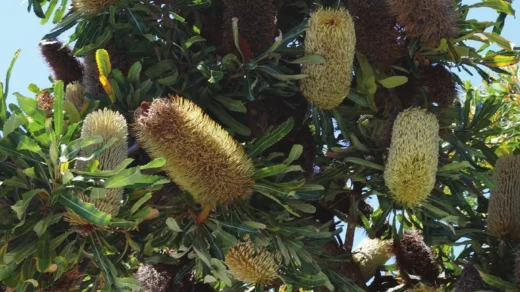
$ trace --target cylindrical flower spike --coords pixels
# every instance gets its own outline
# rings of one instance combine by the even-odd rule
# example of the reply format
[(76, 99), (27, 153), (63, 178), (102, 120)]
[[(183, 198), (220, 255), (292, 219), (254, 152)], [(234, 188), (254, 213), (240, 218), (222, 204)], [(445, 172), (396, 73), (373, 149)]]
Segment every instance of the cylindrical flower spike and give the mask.
[(405, 231), (401, 240), (393, 240), (393, 254), (395, 255), (397, 264), (400, 270), (401, 275), (405, 280), (409, 281), (410, 279), (409, 275), (419, 276), (422, 282), (433, 284), (437, 279), (439, 275), (439, 271), (431, 248), (425, 244), (421, 235), (414, 231)]
[(81, 80), (83, 73), (83, 68), (79, 60), (74, 57), (71, 50), (67, 47), (62, 48), (63, 44), (55, 39), (50, 41), (42, 41), (40, 44), (40, 49), (41, 53), (53, 71), (55, 80), (62, 80), (65, 86), (72, 82)]
[(374, 274), (376, 272), (377, 268), (383, 265), (390, 259), (391, 255), (391, 241), (385, 240), (373, 239), (367, 238), (363, 240), (353, 252), (353, 260), (359, 265), (361, 273), (364, 279), (368, 281)]
[(457, 30), (457, 22), (458, 18), (453, 0), (387, 0), (391, 11), (397, 18), (399, 25), (404, 26), (406, 34), (409, 38), (418, 38), (424, 43), (430, 46), (438, 46), (442, 38), (450, 38), (456, 36)]
[(520, 239), (520, 156), (516, 155), (506, 155), (499, 158), (496, 163), (493, 173), (493, 177), (496, 183), (496, 189), (492, 190), (488, 208), (488, 232), (500, 238), (504, 238)]
[(72, 83), (67, 85), (65, 93), (65, 101), (72, 103), (79, 112), (86, 101), (86, 99), (84, 93), (84, 87), (78, 82), (74, 82)]
[(384, 173), (384, 179), (387, 186), (389, 188), (391, 197), (400, 205), (404, 207), (412, 207), (416, 206), (428, 198), (434, 186), (438, 164), (439, 124), (437, 118), (432, 114), (423, 109), (413, 108), (404, 111), (398, 115), (394, 123), (390, 148), (387, 162)]
[(236, 279), (249, 284), (255, 285), (267, 285), (278, 277), (278, 270), (279, 266), (274, 255), (263, 248), (259, 246), (254, 246), (252, 242), (249, 240), (234, 246), (229, 249), (225, 257), (225, 261), (231, 273)]
[(348, 9), (354, 20), (356, 35), (356, 50), (366, 56), (375, 67), (385, 69), (389, 68), (397, 59), (406, 55), (405, 47), (403, 44), (401, 32), (396, 27), (397, 21), (390, 11), (386, 0), (348, 0)]
[[(127, 138), (128, 130), (127, 124), (125, 119), (121, 114), (107, 109), (103, 109), (89, 114), (85, 119), (80, 137), (85, 138), (96, 135), (103, 137), (103, 142), (99, 144), (91, 145), (81, 150), (80, 156), (85, 157), (91, 155), (95, 149), (105, 144), (112, 138), (118, 139), (109, 147), (97, 154), (94, 158), (99, 161), (98, 170), (112, 170), (125, 159), (127, 158), (128, 150)], [(105, 198), (91, 200), (89, 196), (80, 193), (79, 197), (85, 202), (93, 203), (97, 209), (113, 216), (118, 215), (124, 189), (105, 189)], [(68, 212), (67, 216), (70, 223), (77, 225), (89, 224), (85, 220), (72, 212)], [(76, 163), (75, 168), (79, 170), (85, 170), (88, 162), (78, 161)]]
[(119, 0), (73, 0), (73, 5), (77, 10), (90, 15), (94, 15), (99, 13), (110, 6), (119, 2)]
[(347, 10), (343, 9), (320, 8), (311, 16), (305, 39), (305, 51), (306, 55), (321, 55), (325, 60), (325, 64), (312, 64), (304, 65), (302, 69), (302, 73), (308, 75), (300, 84), (300, 88), (303, 95), (321, 109), (332, 109), (341, 104), (348, 94), (350, 90), (356, 42), (356, 37), (352, 18)]
[(254, 167), (251, 159), (245, 154), (244, 150), (221, 126), (204, 114), (199, 106), (188, 100), (178, 96), (174, 97), (158, 99), (149, 104), (144, 104), (135, 113), (135, 127), (137, 139), (141, 145), (153, 158), (164, 157), (167, 161), (163, 168), (172, 180), (181, 188), (189, 192), (198, 203), (205, 205), (228, 204), (237, 198), (247, 194), (250, 185)]

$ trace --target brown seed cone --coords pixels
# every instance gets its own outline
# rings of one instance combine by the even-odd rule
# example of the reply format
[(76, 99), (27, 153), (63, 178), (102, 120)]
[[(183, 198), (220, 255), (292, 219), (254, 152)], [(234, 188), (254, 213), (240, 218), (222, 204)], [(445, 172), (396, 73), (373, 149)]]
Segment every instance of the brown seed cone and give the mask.
[(402, 40), (401, 32), (396, 27), (397, 21), (394, 16), (390, 13), (386, 0), (349, 0), (347, 7), (353, 18), (355, 26), (356, 36), (356, 50), (366, 56), (372, 64), (379, 68), (385, 69), (390, 67), (396, 60), (406, 55), (406, 50)]
[(51, 111), (53, 108), (53, 97), (48, 91), (44, 91), (40, 93), (36, 98), (38, 104), (38, 108), (45, 111)]
[(223, 0), (224, 7), (224, 11), (222, 39), (224, 43), (224, 47), (227, 52), (235, 51), (235, 47), (232, 28), (232, 18), (238, 18), (238, 23), (239, 35), (247, 41), (253, 54), (258, 54), (262, 53), (268, 49), (274, 41), (276, 30), (276, 20), (277, 8), (272, 0)]
[(457, 26), (458, 17), (453, 0), (387, 0), (391, 12), (396, 16), (398, 24), (404, 27), (407, 37), (420, 39), (423, 43), (433, 47), (438, 46), (442, 38), (450, 38), (456, 36), (457, 32)]
[(42, 55), (53, 71), (54, 73), (54, 79), (63, 81), (65, 86), (72, 82), (81, 80), (83, 76), (83, 68), (79, 60), (74, 57), (71, 50), (67, 47), (62, 48), (63, 44), (55, 39), (50, 41), (42, 41), (39, 46)]
[(431, 101), (437, 103), (438, 107), (443, 108), (448, 108), (452, 106), (458, 94), (455, 82), (453, 80), (451, 72), (442, 65), (438, 64), (438, 65), (425, 68), (422, 73), (420, 82), (422, 86), (429, 96)]
[(484, 282), (475, 266), (471, 264), (465, 265), (462, 273), (460, 277), (456, 282), (455, 289), (456, 292), (472, 292), (481, 290), (486, 291), (499, 291), (491, 286)]
[(420, 276), (422, 282), (433, 284), (435, 283), (439, 275), (439, 271), (432, 250), (424, 242), (422, 236), (415, 231), (405, 231), (401, 240), (394, 240), (393, 245), (393, 252), (402, 277), (408, 282), (410, 281), (410, 277), (407, 275), (413, 275)]

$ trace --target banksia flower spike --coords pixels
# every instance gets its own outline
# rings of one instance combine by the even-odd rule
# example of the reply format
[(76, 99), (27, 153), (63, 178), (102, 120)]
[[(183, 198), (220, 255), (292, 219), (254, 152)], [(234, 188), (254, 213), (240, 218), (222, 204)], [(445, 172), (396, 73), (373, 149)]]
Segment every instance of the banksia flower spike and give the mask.
[(481, 291), (479, 290), (486, 291), (499, 291), (483, 281), (478, 270), (475, 266), (471, 264), (465, 265), (462, 273), (460, 277), (457, 281), (455, 287), (455, 292), (468, 292)]
[(65, 101), (70, 103), (74, 105), (79, 112), (86, 101), (86, 99), (84, 95), (84, 87), (78, 82), (74, 82), (68, 85), (67, 85), (65, 93)]
[(422, 237), (416, 231), (405, 231), (401, 240), (393, 240), (393, 254), (395, 255), (397, 264), (400, 270), (401, 276), (406, 280), (410, 279), (409, 275), (415, 275), (420, 277), (422, 282), (434, 284), (439, 275), (439, 271), (431, 249), (424, 242)]
[(356, 50), (366, 56), (374, 66), (385, 69), (390, 67), (397, 59), (406, 55), (406, 51), (401, 39), (401, 34), (396, 28), (397, 21), (394, 16), (390, 13), (386, 0), (348, 0), (348, 10), (353, 17), (356, 36)]
[(404, 111), (397, 117), (394, 123), (390, 148), (387, 162), (384, 173), (384, 179), (386, 184), (390, 191), (390, 195), (396, 202), (404, 207), (412, 207), (416, 206), (427, 199), (434, 186), (438, 163), (439, 124), (437, 118), (432, 114), (423, 109), (413, 108)]
[[(276, 17), (278, 9), (273, 0), (223, 0), (224, 8), (224, 16), (223, 38), (225, 50), (229, 52), (234, 51), (235, 47), (232, 28), (232, 18), (238, 18), (238, 24), (240, 37), (243, 38), (242, 42), (246, 42), (250, 48), (253, 54), (263, 53), (272, 45), (276, 31)], [(241, 44), (242, 50), (246, 49)]]
[(496, 183), (496, 189), (492, 190), (489, 202), (488, 213), (488, 232), (493, 235), (503, 239), (509, 237), (519, 240), (520, 233), (520, 156), (506, 155), (499, 158), (496, 163), (493, 173), (493, 177)]
[(63, 47), (62, 43), (56, 40), (52, 40), (48, 41), (42, 41), (40, 44), (40, 50), (42, 55), (54, 73), (54, 79), (63, 81), (65, 86), (72, 82), (82, 80), (83, 72), (83, 68), (79, 60), (74, 57), (71, 50), (67, 47)]
[(231, 274), (238, 280), (249, 284), (264, 285), (268, 284), (278, 277), (278, 270), (279, 266), (274, 255), (260, 246), (255, 246), (249, 239), (248, 241), (241, 243), (230, 248), (226, 254), (225, 261)]
[[(82, 128), (81, 137), (84, 138), (96, 135), (103, 137), (103, 142), (100, 144), (91, 145), (81, 150), (80, 156), (84, 157), (88, 156), (97, 148), (105, 144), (112, 138), (118, 139), (110, 147), (97, 154), (94, 158), (99, 161), (98, 170), (112, 170), (127, 157), (128, 151), (127, 138), (128, 130), (125, 118), (120, 114), (111, 110), (103, 109), (89, 114), (85, 119)], [(96, 199), (92, 201), (88, 195), (80, 194), (79, 196), (83, 201), (93, 203), (97, 209), (113, 216), (113, 217), (118, 215), (124, 189), (105, 189), (105, 198)], [(71, 212), (67, 213), (68, 221), (73, 224), (80, 225), (87, 224), (84, 219)], [(81, 170), (85, 170), (88, 162), (78, 161), (76, 163), (75, 168)]]
[(73, 3), (73, 7), (77, 9), (77, 10), (90, 15), (94, 15), (99, 13), (110, 6), (119, 2), (119, 0), (73, 0), (72, 5)]
[(53, 108), (53, 96), (47, 91), (43, 91), (36, 97), (38, 108), (45, 111), (51, 111)]
[(353, 252), (353, 260), (359, 265), (361, 273), (364, 279), (368, 281), (374, 274), (376, 272), (377, 268), (383, 265), (390, 259), (391, 255), (391, 241), (385, 240), (373, 239), (367, 238), (363, 240)]
[(427, 45), (435, 47), (439, 45), (442, 38), (450, 38), (456, 36), (457, 30), (456, 26), (458, 19), (453, 0), (387, 0), (391, 12), (396, 16), (398, 24), (404, 27), (406, 34), (409, 38), (417, 38)]
[(194, 103), (181, 97), (175, 97), (158, 99), (137, 109), (135, 115), (135, 127), (137, 139), (141, 145), (153, 158), (162, 157), (166, 158), (166, 164), (163, 168), (172, 180), (181, 188), (189, 192), (198, 203), (205, 205), (228, 204), (238, 197), (247, 194), (253, 172), (253, 162), (246, 155), (243, 149), (222, 127), (205, 115), (201, 109)]
[(324, 109), (332, 109), (339, 105), (349, 93), (352, 76), (353, 65), (356, 42), (356, 37), (352, 18), (347, 10), (341, 9), (320, 8), (310, 17), (309, 26), (306, 33), (305, 42), (305, 53), (308, 55), (320, 55), (327, 61), (323, 64), (314, 64), (304, 65), (302, 69), (302, 73), (308, 75), (300, 84), (302, 94), (310, 101), (311, 101), (318, 107)]

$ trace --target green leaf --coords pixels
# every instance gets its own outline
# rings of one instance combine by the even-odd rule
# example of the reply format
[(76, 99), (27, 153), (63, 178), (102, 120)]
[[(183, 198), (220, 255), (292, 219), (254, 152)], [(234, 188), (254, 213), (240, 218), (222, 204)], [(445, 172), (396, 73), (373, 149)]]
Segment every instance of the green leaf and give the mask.
[(71, 123), (77, 123), (81, 121), (81, 117), (80, 114), (75, 106), (70, 102), (65, 102), (63, 106), (64, 106), (64, 110)]
[(308, 55), (292, 61), (288, 61), (288, 63), (295, 64), (301, 64), (305, 65), (314, 64), (323, 64), (327, 61), (322, 56), (318, 55)]
[(217, 104), (210, 104), (209, 107), (210, 111), (216, 116), (218, 120), (222, 122), (230, 131), (235, 132), (243, 136), (247, 136), (251, 135), (251, 133), (250, 129), (245, 126), (237, 121), (230, 115), (224, 110), (223, 110), (221, 106)]
[(64, 125), (64, 118), (63, 114), (64, 106), (64, 85), (63, 81), (59, 80), (54, 86), (54, 99), (53, 103), (54, 115), (54, 120), (55, 132), (57, 137), (60, 137), (63, 131)]
[(41, 220), (35, 225), (33, 229), (40, 238), (45, 231), (46, 231), (50, 221), (54, 218), (53, 214), (52, 214), (50, 215), (49, 215), (42, 220)]
[(174, 218), (169, 217), (166, 221), (166, 224), (170, 230), (177, 232), (182, 232), (182, 230)]
[(161, 61), (160, 61), (145, 71), (145, 74), (148, 78), (153, 79), (161, 75), (166, 72), (176, 68), (174, 61), (170, 59), (166, 59)]
[(84, 202), (75, 196), (74, 195), (62, 194), (58, 200), (61, 204), (70, 209), (75, 213), (81, 217), (95, 225), (104, 226), (108, 226), (111, 219), (111, 215), (98, 210), (93, 204)]
[(379, 170), (384, 171), (384, 166), (382, 166), (376, 163), (368, 161), (364, 159), (355, 157), (347, 157), (343, 160), (346, 162), (348, 162), (352, 163), (366, 167), (375, 169)]
[(41, 4), (39, 0), (32, 0), (28, 2), (33, 4), (33, 10), (36, 16), (43, 19), (44, 17), (45, 19), (45, 15), (41, 6)]
[(227, 109), (231, 111), (243, 113), (246, 113), (247, 111), (246, 107), (245, 107), (243, 102), (239, 100), (236, 100), (226, 96), (215, 96), (217, 97), (213, 97), (218, 101)]
[(391, 76), (393, 77), (384, 78), (386, 79), (377, 80), (383, 87), (388, 88), (394, 88), (402, 85), (408, 82), (408, 78), (405, 76)]
[(507, 51), (513, 51), (514, 49), (514, 44), (510, 42), (510, 41), (496, 33), (492, 32), (482, 32), (482, 34), (483, 34), (489, 38), (492, 41), (502, 48)]
[(110, 61), (110, 57), (107, 51), (103, 49), (99, 49), (97, 50), (96, 51), (96, 61), (98, 68), (99, 74), (103, 76), (108, 77), (112, 70), (112, 66)]
[(284, 164), (277, 164), (279, 165), (275, 165), (266, 167), (259, 169), (256, 170), (254, 176), (253, 174), (253, 179), (259, 179), (263, 178), (277, 175), (286, 171), (288, 167)]
[(283, 162), (284, 164), (289, 165), (294, 161), (298, 159), (300, 159), (299, 158), (303, 152), (303, 146), (298, 144), (294, 144), (292, 148), (287, 159)]
[(294, 209), (310, 214), (314, 214), (316, 211), (316, 207), (310, 204), (297, 200), (289, 200), (287, 205)]
[(24, 116), (23, 118), (14, 113), (12, 113), (5, 123), (3, 129), (3, 137), (7, 137), (10, 133), (14, 132), (17, 128), (27, 123), (27, 121)]
[(185, 48), (189, 48), (194, 44), (198, 42), (205, 42), (206, 40), (206, 39), (198, 35), (197, 35), (190, 38), (186, 41), (185, 40), (184, 46)]
[(156, 169), (160, 168), (164, 166), (166, 162), (166, 159), (161, 157), (153, 160), (145, 165), (140, 167), (141, 170), (150, 169)]
[(51, 259), (51, 254), (50, 243), (51, 235), (49, 231), (47, 231), (41, 235), (39, 239), (37, 248), (36, 267), (39, 272), (43, 272), (52, 264)]
[(517, 286), (513, 283), (512, 283), (505, 281), (498, 277), (493, 275), (487, 274), (479, 270), (479, 273), (482, 278), (483, 281), (492, 286), (503, 289), (512, 289), (512, 291), (516, 291), (517, 290)]
[(16, 149), (19, 150), (26, 150), (31, 152), (36, 153), (43, 156), (43, 154), (40, 146), (33, 140), (27, 136), (23, 136), (20, 138), (20, 142), (18, 144)]
[(107, 180), (104, 185), (105, 188), (118, 188), (123, 187), (134, 184), (135, 183), (139, 181), (143, 176), (140, 172), (139, 167), (135, 167), (128, 169), (124, 170), (113, 176), (108, 179)]
[(133, 291), (138, 290), (141, 288), (139, 281), (133, 278), (132, 278), (126, 277), (128, 278), (116, 278), (115, 280), (115, 284), (116, 288), (122, 289), (123, 288), (127, 288)]
[(251, 221), (243, 221), (242, 223), (246, 226), (248, 226), (255, 229), (265, 229), (268, 227), (264, 224), (259, 222)]
[(15, 271), (17, 267), (17, 264), (14, 260), (6, 265), (1, 265), (0, 268), (0, 281), (2, 281), (9, 277)]
[(3, 85), (0, 81), (0, 122), (4, 122), (6, 120), (7, 116), (7, 103), (6, 103), (9, 92), (9, 83), (12, 71), (17, 60), (21, 52), (21, 49), (18, 49), (15, 53), (7, 70), (6, 77), (5, 85), (5, 89), (4, 91)]
[(93, 201), (99, 199), (105, 198), (106, 197), (106, 193), (104, 188), (92, 188), (91, 192), (90, 193), (90, 199)]
[(18, 219), (21, 220), (25, 212), (34, 196), (41, 192), (46, 193), (47, 193), (45, 190), (41, 189), (35, 189), (37, 190), (32, 190), (23, 194), (22, 196), (22, 200), (17, 201), (15, 205), (11, 206), (11, 208), (16, 214)]
[(252, 143), (247, 152), (253, 158), (259, 155), (264, 151), (287, 135), (292, 129), (294, 125), (294, 121), (292, 117), (288, 119), (288, 120), (277, 127), (274, 130), (257, 140)]
[(140, 207), (152, 197), (152, 193), (147, 193), (134, 204), (130, 210), (130, 214), (134, 214)]
[(137, 85), (139, 84), (140, 76), (142, 68), (142, 66), (140, 62), (135, 62), (131, 67), (128, 72), (127, 78), (132, 84)]
[(13, 94), (17, 97), (18, 105), (32, 120), (38, 124), (43, 125), (45, 124), (45, 113), (41, 110), (38, 107), (38, 105), (36, 99), (26, 97), (16, 92)]
[(467, 168), (474, 168), (468, 161), (465, 161), (461, 162), (453, 162), (449, 164), (443, 166), (438, 169), (438, 172), (441, 173), (449, 173), (458, 172)]
[(468, 6), (469, 8), (484, 7), (492, 8), (498, 12), (506, 13), (508, 15), (513, 15), (515, 14), (515, 10), (513, 9), (512, 4), (503, 0), (484, 0), (482, 1)]
[(45, 13), (45, 17), (41, 20), (40, 24), (43, 25), (47, 23), (50, 18), (50, 17), (54, 11), (55, 7), (56, 7), (58, 0), (51, 0), (47, 9)]

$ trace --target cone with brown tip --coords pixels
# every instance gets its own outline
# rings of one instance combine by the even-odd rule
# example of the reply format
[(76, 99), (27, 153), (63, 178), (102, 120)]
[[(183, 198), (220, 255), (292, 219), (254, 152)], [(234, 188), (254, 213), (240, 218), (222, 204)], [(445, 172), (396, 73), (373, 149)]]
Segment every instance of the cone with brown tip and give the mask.
[(63, 81), (65, 86), (72, 82), (81, 80), (83, 76), (83, 68), (79, 60), (74, 57), (71, 50), (67, 47), (62, 47), (64, 44), (56, 40), (51, 40), (49, 41), (42, 41), (39, 46), (42, 55), (54, 73), (54, 79)]

